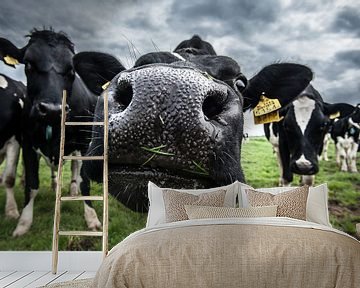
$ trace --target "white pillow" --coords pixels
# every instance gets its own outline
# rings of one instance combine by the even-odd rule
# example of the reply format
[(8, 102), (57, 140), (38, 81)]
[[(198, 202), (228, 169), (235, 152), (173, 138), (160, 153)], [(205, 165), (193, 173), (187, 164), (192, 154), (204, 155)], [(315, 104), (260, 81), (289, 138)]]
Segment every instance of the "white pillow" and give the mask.
[[(327, 184), (325, 183), (315, 187), (309, 187), (309, 192), (307, 201), (306, 212), (306, 220), (312, 222), (332, 227), (330, 223), (329, 217), (328, 206), (328, 193)], [(253, 189), (260, 192), (265, 192), (275, 194), (285, 192), (293, 189), (297, 187), (283, 187), (265, 188), (261, 188), (255, 189), (248, 185), (243, 183), (239, 183), (240, 191), (238, 196), (239, 200), (239, 207), (249, 207), (245, 191), (247, 189)]]
[(236, 203), (236, 197), (239, 193), (239, 188), (240, 186), (238, 181), (226, 186), (219, 187), (207, 189), (194, 189), (186, 190), (182, 189), (164, 188), (160, 188), (155, 184), (149, 181), (148, 186), (149, 210), (147, 220), (146, 227), (152, 227), (159, 224), (166, 223), (165, 211), (165, 207), (163, 197), (163, 190), (171, 189), (176, 191), (189, 193), (195, 195), (212, 192), (220, 190), (226, 190), (224, 205), (226, 207), (235, 207)]

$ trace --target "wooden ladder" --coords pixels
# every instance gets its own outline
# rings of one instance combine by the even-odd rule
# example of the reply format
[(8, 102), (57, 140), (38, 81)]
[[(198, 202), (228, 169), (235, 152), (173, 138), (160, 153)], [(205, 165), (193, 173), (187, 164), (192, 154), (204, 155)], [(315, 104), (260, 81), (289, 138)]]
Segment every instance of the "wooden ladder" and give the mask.
[[(106, 91), (103, 93), (104, 97), (104, 122), (66, 122), (66, 102), (67, 95), (65, 89), (63, 92), (62, 106), (61, 129), (60, 150), (58, 170), (57, 178), (56, 197), (54, 219), (52, 251), (52, 273), (57, 274), (59, 236), (98, 236), (102, 237), (102, 247), (103, 257), (107, 256), (108, 250), (108, 96)], [(62, 185), (62, 176), (64, 160), (103, 160), (103, 196), (68, 196), (66, 197), (61, 195)], [(63, 201), (83, 201), (88, 200), (103, 201), (103, 217), (102, 221), (103, 225), (102, 231), (62, 231), (59, 229), (60, 225), (61, 203)], [(104, 147), (104, 151), (102, 156), (64, 156), (65, 132), (65, 126), (92, 126), (95, 125), (104, 126), (104, 139), (103, 143)]]

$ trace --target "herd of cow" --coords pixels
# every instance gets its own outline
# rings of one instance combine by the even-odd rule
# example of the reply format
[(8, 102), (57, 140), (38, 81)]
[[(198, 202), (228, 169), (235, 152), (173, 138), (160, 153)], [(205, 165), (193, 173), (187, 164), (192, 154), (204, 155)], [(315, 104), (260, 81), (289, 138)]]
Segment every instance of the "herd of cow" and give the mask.
[[(44, 157), (52, 170), (53, 188), (56, 184), (55, 169), (59, 159), (61, 103), (62, 91), (68, 92), (67, 115), (69, 121), (103, 121), (101, 89), (105, 83), (111, 82), (106, 90), (109, 97), (109, 192), (125, 205), (135, 211), (144, 211), (148, 210), (147, 185), (149, 180), (164, 186), (179, 188), (214, 187), (231, 183), (236, 180), (244, 182), (245, 178), (241, 168), (241, 145), (243, 134), (243, 111), (256, 107), (264, 93), (270, 99), (278, 99), (281, 107), (279, 111), (282, 121), (264, 125), (266, 135), (277, 154), (281, 170), (280, 185), (289, 185), (293, 179), (293, 173), (302, 175), (302, 183), (312, 184), (314, 176), (319, 170), (318, 158), (323, 149), (325, 136), (330, 130), (336, 144), (337, 161), (343, 171), (357, 172), (355, 159), (359, 144), (360, 118), (360, 105), (354, 106), (345, 103), (327, 104), (310, 84), (313, 74), (307, 66), (291, 63), (278, 63), (267, 66), (250, 79), (243, 75), (238, 64), (230, 57), (218, 56), (211, 45), (196, 35), (180, 43), (173, 52), (154, 52), (141, 56), (132, 68), (126, 69), (113, 55), (97, 52), (74, 52), (74, 45), (64, 33), (51, 30), (34, 30), (28, 35), (29, 41), (23, 48), (18, 48), (6, 39), (0, 37), (0, 59), (11, 67), (21, 63), (25, 68), (27, 86), (0, 73), (0, 162), (6, 158), (6, 166), (1, 179), (6, 189), (6, 216), (19, 220), (12, 236), (20, 236), (26, 233), (32, 225), (34, 201), (39, 188), (39, 156)], [(102, 130), (95, 127), (91, 131), (71, 125), (66, 131), (65, 154), (92, 155), (102, 155)], [(70, 194), (90, 194), (90, 180), (100, 182), (102, 164), (94, 161), (72, 161)], [(20, 148), (22, 148), (24, 171), (25, 202), (20, 216), (13, 191)], [(93, 230), (101, 228), (101, 224), (90, 201), (84, 201), (85, 219), (89, 228)]]

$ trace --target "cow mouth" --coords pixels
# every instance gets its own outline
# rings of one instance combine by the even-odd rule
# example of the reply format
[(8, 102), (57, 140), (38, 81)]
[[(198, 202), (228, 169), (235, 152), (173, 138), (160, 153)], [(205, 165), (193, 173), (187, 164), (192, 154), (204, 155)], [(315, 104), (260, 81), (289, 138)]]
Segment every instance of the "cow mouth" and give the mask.
[(207, 175), (202, 175), (201, 173), (182, 170), (173, 170), (164, 168), (117, 164), (109, 163), (109, 192), (116, 198), (126, 206), (132, 210), (140, 212), (146, 212), (148, 209), (148, 183), (150, 181), (161, 187), (165, 187), (177, 189), (197, 189), (214, 187), (214, 181)]
[(307, 168), (307, 169), (294, 167), (292, 168), (292, 172), (299, 175), (314, 175), (318, 173), (319, 169), (317, 167), (313, 166), (314, 167)]
[(133, 178), (137, 183), (146, 181), (146, 183), (149, 181), (156, 182), (160, 182), (162, 184), (170, 184), (175, 184), (180, 181), (181, 181), (183, 188), (189, 189), (190, 188), (203, 188), (208, 185), (212, 182), (209, 175), (197, 171), (169, 169), (165, 168), (144, 166), (128, 165), (109, 163), (109, 174), (121, 176), (122, 180), (128, 181), (132, 181)]

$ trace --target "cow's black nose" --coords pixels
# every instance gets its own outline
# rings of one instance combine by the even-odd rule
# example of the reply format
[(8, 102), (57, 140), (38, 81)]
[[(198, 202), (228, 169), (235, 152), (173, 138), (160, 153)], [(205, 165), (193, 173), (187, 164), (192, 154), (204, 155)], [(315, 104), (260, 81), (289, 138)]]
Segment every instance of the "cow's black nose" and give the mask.
[(294, 173), (302, 175), (312, 175), (317, 173), (318, 172), (318, 168), (316, 164), (311, 161), (308, 160), (303, 157), (301, 157), (295, 161), (291, 164), (291, 169)]
[(41, 102), (37, 105), (37, 109), (38, 115), (46, 120), (52, 121), (56, 121), (61, 115), (61, 105), (50, 103)]
[(122, 106), (123, 110), (127, 108), (132, 100), (133, 96), (133, 89), (131, 84), (130, 81), (124, 80), (119, 80), (118, 85), (116, 90), (116, 94), (114, 96), (115, 101), (119, 103)]

